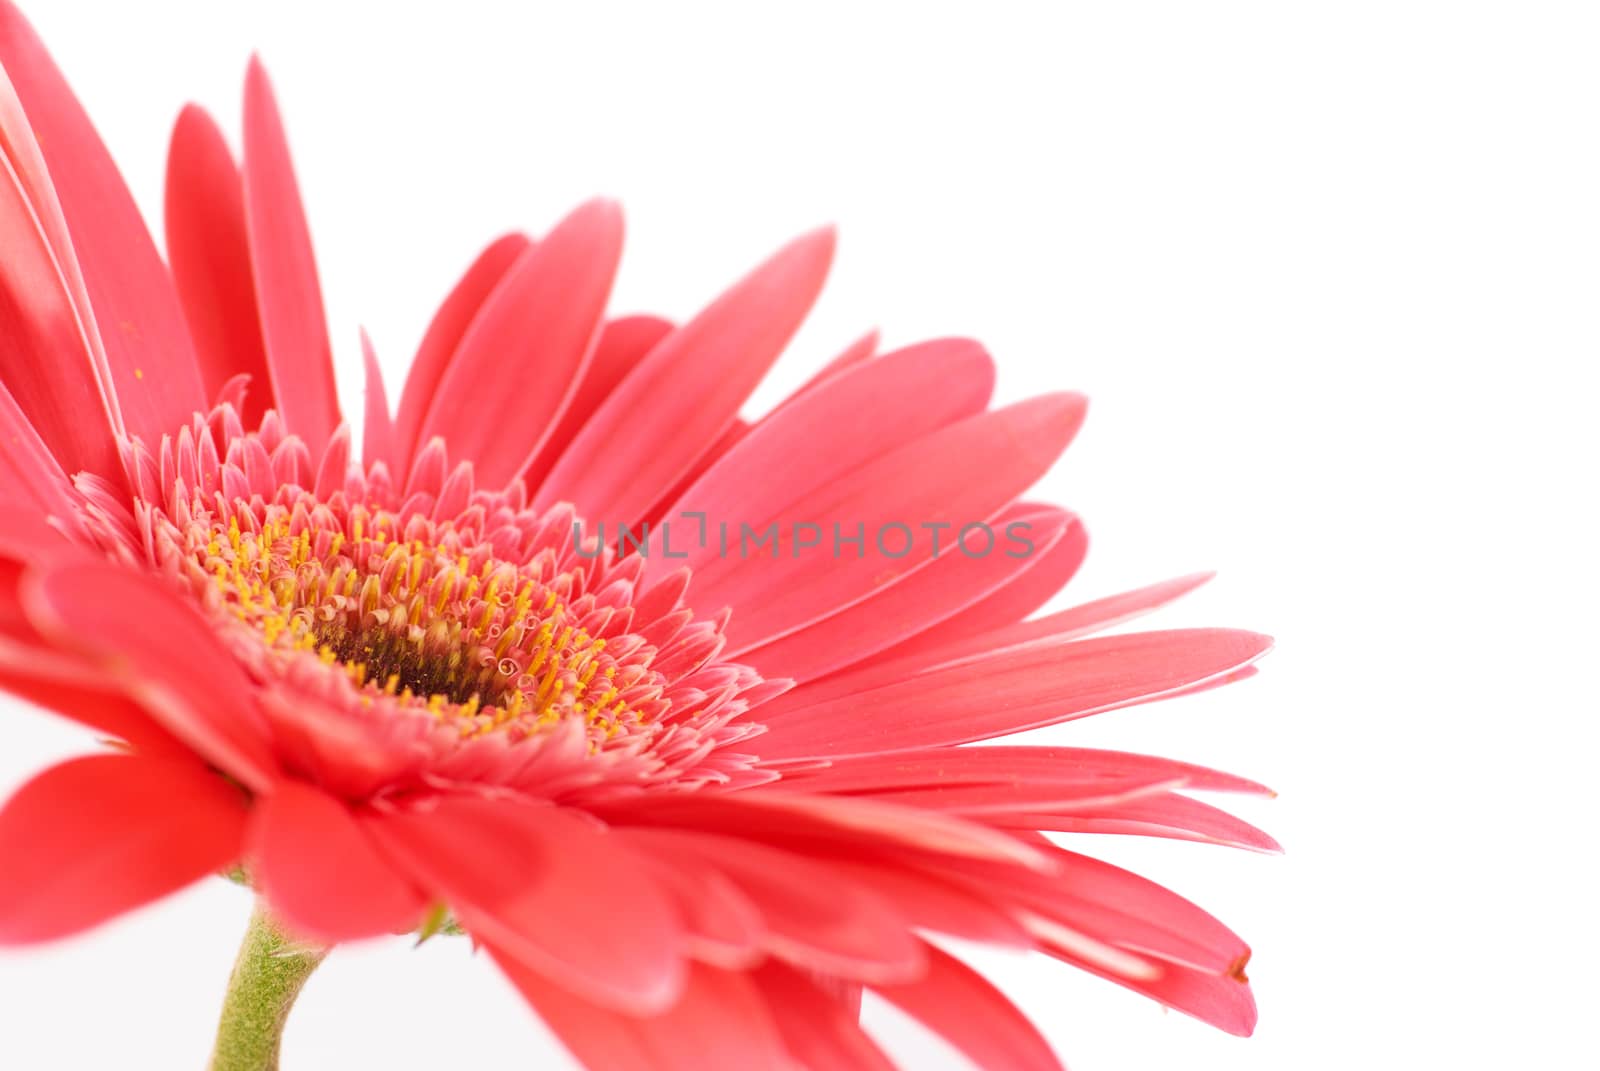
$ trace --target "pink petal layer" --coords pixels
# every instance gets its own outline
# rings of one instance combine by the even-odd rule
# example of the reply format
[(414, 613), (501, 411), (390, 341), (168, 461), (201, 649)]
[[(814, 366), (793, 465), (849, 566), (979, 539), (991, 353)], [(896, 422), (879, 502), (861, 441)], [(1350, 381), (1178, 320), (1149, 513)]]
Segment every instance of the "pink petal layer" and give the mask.
[(826, 862), (734, 837), (664, 829), (627, 829), (619, 832), (629, 846), (652, 855), (659, 861), (681, 869), (694, 880), (709, 873), (729, 880), (762, 915), (766, 950), (800, 967), (862, 981), (902, 980), (919, 972), (922, 958), (906, 921), (887, 900), (837, 874)]
[(699, 794), (629, 801), (615, 805), (598, 805), (601, 813), (620, 824), (678, 828), (804, 845), (829, 844), (847, 849), (865, 843), (879, 848), (892, 845), (918, 852), (965, 857), (1023, 867), (1048, 867), (1038, 852), (1008, 833), (930, 811), (862, 797), (845, 798), (771, 790), (766, 792), (722, 795)]
[(981, 976), (948, 954), (930, 945), (926, 948), (928, 968), (922, 979), (901, 985), (873, 987), (878, 993), (938, 1033), (986, 1071), (1061, 1071), (1063, 1067), (1039, 1032), (1009, 1000)]
[(173, 131), (168, 158), (165, 200), (165, 229), (171, 270), (195, 344), (207, 400), (215, 400), (232, 377), (242, 374), (251, 378), (240, 415), (246, 427), (255, 428), (266, 410), (275, 405), (256, 296), (245, 213), (242, 177), (220, 129), (210, 115), (192, 103), (182, 110)]
[[(187, 755), (188, 749), (154, 720), (147, 711), (122, 694), (96, 685), (92, 664), (17, 642), (7, 636), (0, 638), (0, 689), (113, 739), (123, 741), (143, 754)], [(0, 635), (15, 632), (9, 618), (8, 595), (0, 595)], [(0, 563), (0, 578), (7, 571), (6, 563)]]
[[(997, 883), (997, 874), (966, 862), (939, 862), (927, 864), (933, 871), (967, 882), (975, 891), (985, 891), (1017, 911), (1130, 954), (1224, 974), (1249, 957), (1249, 947), (1238, 935), (1195, 904), (1152, 881), (1092, 857), (1055, 848), (1056, 874), (1019, 873)], [(1065, 944), (1055, 939), (1052, 929), (1029, 926), (1043, 947), (1081, 955), (1086, 950), (1080, 941)], [(1122, 977), (1149, 979), (1159, 972), (1160, 962), (1149, 964), (1157, 970), (1114, 970)], [(1115, 965), (1099, 956), (1100, 966), (1109, 969)]]
[(1208, 580), (1211, 575), (1203, 573), (1182, 577), (1081, 605), (1032, 621), (1014, 622), (999, 628), (972, 630), (965, 619), (983, 617), (990, 612), (986, 604), (976, 607), (974, 613), (952, 621), (954, 629), (939, 627), (886, 651), (883, 657), (796, 689), (765, 710), (768, 717), (910, 678), (929, 669), (1032, 644), (1065, 642), (1125, 622), (1175, 600)]
[[(959, 552), (944, 554), (903, 581), (811, 626), (747, 652), (729, 651), (727, 656), (757, 667), (767, 678), (786, 678), (804, 682), (867, 659), (903, 640), (966, 610), (1031, 566), (1033, 560), (996, 553), (974, 558)], [(1074, 519), (1062, 509), (1018, 505), (1002, 512), (992, 524), (1000, 533), (1015, 525), (1026, 525), (1039, 553), (1044, 553), (1063, 536)]]
[(1073, 517), (1064, 533), (1053, 545), (1042, 547), (1026, 561), (1025, 566), (1004, 584), (967, 610), (907, 640), (884, 653), (882, 662), (900, 664), (899, 659), (932, 651), (1021, 621), (1044, 605), (1066, 586), (1082, 565), (1088, 551), (1088, 537), (1081, 519)]
[(772, 422), (797, 397), (836, 374), (871, 356), (877, 340), (875, 332), (855, 343), (760, 420), (752, 423), (741, 418), (732, 422), (715, 442), (701, 454), (674, 486), (659, 499), (646, 515), (652, 532), (661, 531), (664, 537), (663, 520), (669, 516), (669, 510), (677, 503), (758, 426)]
[(570, 401), (558, 422), (522, 475), (529, 487), (540, 486), (559, 457), (611, 393), (647, 353), (674, 329), (669, 321), (649, 315), (634, 315), (613, 320), (605, 325), (595, 346), (594, 352)]
[(676, 906), (690, 940), (689, 948), (695, 959), (728, 969), (747, 968), (762, 959), (767, 932), (759, 910), (732, 882), (718, 874), (702, 869), (687, 870), (666, 859), (641, 852), (640, 856)]
[(445, 372), (459, 344), (484, 302), (504, 278), (511, 266), (529, 246), (529, 239), (522, 234), (512, 233), (503, 236), (489, 245), (470, 266), (437, 311), (427, 330), (407, 376), (401, 396), (396, 421), (397, 478), (409, 472), (412, 458), (419, 445), (417, 437)]
[(1104, 970), (1066, 952), (1052, 950), (1051, 954), (1084, 970), (1146, 996), (1235, 1036), (1249, 1037), (1257, 1024), (1257, 1010), (1250, 986), (1236, 973), (1215, 973), (1197, 970), (1176, 964), (1163, 964), (1155, 977), (1150, 979), (1130, 979)]
[[(77, 512), (74, 505), (75, 493), (55, 457), (41, 438), (4, 383), (0, 379), (0, 441), (7, 447), (0, 451), (0, 498), (11, 505), (8, 527), (16, 524), (22, 515), (28, 515), (41, 524), (46, 517), (54, 516), (69, 532), (77, 529)], [(10, 336), (13, 340), (21, 336), (19, 332)]]
[(1192, 764), (1151, 756), (1098, 749), (1022, 746), (987, 746), (979, 747), (943, 747), (840, 759), (823, 768), (794, 774), (785, 781), (804, 791), (835, 793), (883, 793), (903, 789), (972, 784), (1077, 784), (1131, 777), (1184, 781), (1185, 788), (1270, 795), (1270, 790), (1255, 782)]
[(806, 975), (774, 960), (751, 975), (789, 1051), (804, 1067), (813, 1071), (895, 1071), (895, 1066), (861, 1029), (854, 1013), (848, 1011)]
[(736, 447), (752, 431), (753, 425), (741, 418), (737, 418), (727, 426), (719, 437), (699, 455), (676, 484), (658, 498), (642, 519), (649, 523), (653, 532), (659, 527), (669, 508), (676, 502), (715, 465)]
[(273, 749), (283, 767), (337, 797), (354, 801), (368, 798), (397, 782), (413, 780), (421, 757), (410, 738), (394, 732), (394, 726), (383, 719), (351, 718), (346, 710), (326, 703), (321, 697), (285, 690), (263, 694), (261, 709), (273, 743)]
[(921, 931), (931, 931), (969, 940), (1018, 948), (1034, 947), (1033, 939), (1004, 906), (990, 896), (908, 866), (891, 857), (881, 860), (866, 858), (848, 861), (836, 860), (833, 865), (842, 877), (870, 889), (896, 906), (911, 924)]
[(192, 343), (171, 280), (128, 189), (79, 102), (28, 23), (9, 0), (0, 3), (0, 64), (14, 85), (46, 163), (97, 322), (126, 429), (153, 442), (179, 426), (205, 403)]
[(744, 1071), (788, 1071), (793, 1067), (764, 1002), (744, 972), (726, 971), (696, 964), (690, 972), (681, 995), (671, 1007), (653, 1015), (626, 1015), (588, 1002), (523, 966), (516, 958), (490, 944), (490, 953), (513, 984), (574, 1056), (588, 1068), (607, 1071), (706, 1071), (723, 1068)]
[(246, 77), (244, 128), (244, 204), (257, 301), (275, 398), (286, 426), (305, 442), (313, 458), (319, 458), (341, 420), (320, 283), (309, 231), (279, 110), (266, 72), (258, 59), (252, 58)]
[(737, 416), (737, 411), (790, 339), (818, 295), (834, 251), (834, 233), (825, 230), (803, 237), (779, 252), (654, 348), (615, 390), (582, 428), (533, 497), (536, 509), (567, 500), (592, 524), (631, 523), (643, 515), (663, 489), (672, 486)]
[(446, 368), (419, 437), (423, 443), (437, 435), (445, 439), (453, 458), (472, 462), (479, 481), (492, 488), (505, 485), (525, 468), (563, 412), (594, 346), (621, 253), (623, 229), (621, 210), (614, 202), (596, 200), (579, 207), (538, 244), (527, 249), (479, 311)]
[(69, 472), (88, 470), (113, 479), (121, 473), (113, 438), (123, 428), (88, 298), (54, 192), (27, 119), (0, 64), (0, 246), (0, 333), (8, 342), (0, 348), (0, 378), (8, 397), (8, 425), (30, 427)]
[(100, 659), (105, 679), (120, 686), (164, 726), (207, 759), (254, 790), (265, 791), (276, 777), (276, 763), (268, 749), (249, 679), (190, 604), (153, 579), (106, 561), (67, 566), (44, 575), (29, 577), (22, 590), (24, 602), (33, 625), (59, 643)]
[(606, 832), (587, 819), (554, 807), (520, 804), (509, 801), (464, 798), (442, 800), (430, 811), (374, 816), (367, 824), (383, 850), (419, 883), (446, 900), (466, 929), (507, 956), (593, 1001), (643, 1014), (662, 1011), (678, 999), (683, 987), (682, 930), (668, 897), (620, 837)]
[(941, 663), (985, 653), (1043, 642), (1054, 643), (1075, 639), (1130, 621), (1177, 600), (1213, 579), (1213, 572), (1191, 574), (1069, 608), (1032, 621), (1020, 622), (931, 652)]
[[(711, 523), (748, 524), (758, 528), (783, 515), (785, 508), (883, 454), (984, 409), (993, 390), (994, 364), (979, 344), (959, 338), (921, 343), (843, 370), (807, 394), (793, 397), (744, 437), (664, 511), (668, 521), (678, 526), (681, 511), (703, 512)], [(715, 587), (719, 575), (736, 570), (714, 538), (690, 550), (684, 562), (696, 570), (696, 590)], [(678, 564), (663, 553), (667, 535), (657, 532), (646, 576), (662, 576)]]
[(843, 1007), (847, 1013), (859, 1020), (863, 1000), (864, 986), (853, 981), (813, 973), (808, 975), (818, 987)]
[(1061, 812), (1042, 808), (1031, 813), (1017, 812), (995, 820), (1006, 825), (1055, 831), (1149, 836), (1196, 841), (1277, 854), (1283, 850), (1276, 840), (1255, 826), (1206, 803), (1176, 793), (1168, 792), (1081, 812)]
[[(962, 420), (893, 452), (808, 495), (784, 511), (773, 556), (732, 554), (695, 575), (696, 605), (737, 607), (726, 633), (730, 650), (740, 650), (773, 640), (848, 607), (909, 576), (933, 560), (932, 546), (943, 524), (946, 541), (970, 524), (987, 521), (1042, 476), (1075, 435), (1084, 415), (1084, 400), (1075, 394), (1039, 398)], [(795, 530), (790, 522), (811, 522), (830, 538), (833, 531), (860, 532), (868, 542), (861, 551), (847, 549), (835, 560), (828, 544), (796, 553)], [(1004, 553), (1000, 533), (991, 552)], [(899, 525), (886, 543), (879, 537)]]
[(1128, 777), (1083, 783), (1042, 783), (1022, 782), (982, 785), (943, 785), (874, 794), (870, 798), (1010, 826), (1018, 824), (1007, 820), (1011, 815), (1040, 812), (1070, 814), (1093, 813), (1171, 790), (1182, 785), (1182, 780), (1152, 774), (1141, 777)]
[(1019, 648), (935, 668), (904, 681), (824, 701), (771, 718), (761, 746), (763, 757), (782, 758), (853, 755), (964, 743), (986, 739), (1164, 697), (1238, 669), (1265, 654), (1272, 642), (1265, 636), (1236, 630), (1202, 629), (1142, 633)]
[(407, 931), (423, 920), (427, 899), (383, 857), (343, 803), (308, 785), (285, 780), (255, 806), (249, 835), (255, 875), (275, 915), (299, 936), (328, 943)]
[(368, 465), (382, 460), (392, 471), (395, 464), (395, 429), (389, 410), (382, 374), (370, 339), (364, 329), (361, 338), (366, 385), (362, 461)]
[(20, 789), (0, 812), (0, 855), (7, 863), (0, 871), (0, 943), (27, 943), (57, 938), (86, 929), (185, 886), (239, 858), (245, 822), (244, 796), (194, 760), (103, 754), (69, 761), (45, 771)]

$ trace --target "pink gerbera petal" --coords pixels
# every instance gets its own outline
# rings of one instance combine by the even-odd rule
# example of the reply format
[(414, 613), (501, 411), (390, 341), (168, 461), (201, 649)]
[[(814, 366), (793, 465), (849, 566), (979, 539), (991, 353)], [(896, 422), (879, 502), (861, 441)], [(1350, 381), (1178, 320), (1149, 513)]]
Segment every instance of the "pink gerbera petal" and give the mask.
[[(0, 261), (0, 327), (9, 343), (0, 349), (0, 383), (5, 384), (5, 420), (9, 426), (34, 432), (63, 468), (91, 470), (108, 478), (118, 474), (113, 436), (124, 427), (88, 295), (57, 199), (28, 119), (0, 61), (0, 236), (7, 254)], [(38, 354), (51, 354), (52, 360), (38, 360)], [(0, 20), (9, 12), (0, 6)]]
[(76, 501), (69, 483), (57, 460), (4, 384), (0, 380), (0, 438), (8, 447), (0, 453), (0, 494), (12, 507), (13, 516), (7, 519), (8, 528), (18, 524), (18, 516), (28, 516), (42, 524), (45, 517), (54, 516), (64, 525), (74, 525)]
[(388, 405), (387, 394), (374, 348), (364, 329), (361, 336), (365, 377), (366, 382), (362, 456), (370, 464), (382, 462), (392, 469), (396, 462), (395, 429)]
[(304, 441), (314, 457), (320, 454), (340, 420), (323, 300), (309, 232), (281, 118), (266, 71), (256, 58), (248, 68), (245, 91), (243, 180), (245, 215), (257, 302), (276, 403), (288, 427)]
[(942, 950), (927, 946), (928, 970), (920, 980), (899, 985), (874, 987), (875, 991), (950, 1041), (979, 1067), (992, 1071), (1062, 1071), (1062, 1066), (1038, 1031), (1008, 999), (974, 971)]
[(72, 760), (45, 771), (18, 791), (0, 810), (0, 855), (7, 863), (0, 871), (0, 943), (25, 943), (50, 939), (83, 930), (182, 887), (235, 861), (240, 853), (246, 816), (245, 798), (219, 776), (189, 758), (101, 755)]
[(885, 652), (880, 664), (902, 665), (900, 657), (938, 651), (959, 641), (983, 635), (995, 629), (1017, 623), (1043, 606), (1075, 576), (1087, 556), (1088, 536), (1081, 519), (1073, 516), (1059, 539), (1029, 555), (1007, 582), (967, 610), (907, 639)]
[(1046, 807), (1029, 810), (1020, 809), (996, 821), (1021, 828), (1086, 833), (1127, 834), (1188, 840), (1242, 848), (1267, 853), (1278, 853), (1283, 850), (1276, 840), (1258, 828), (1218, 808), (1175, 792), (1162, 792), (1133, 799), (1068, 811)]
[(174, 127), (168, 157), (164, 214), (168, 257), (194, 342), (208, 400), (218, 398), (224, 386), (238, 374), (251, 377), (241, 410), (241, 419), (253, 425), (276, 405), (256, 297), (242, 176), (220, 129), (210, 115), (194, 104), (184, 107)]
[(562, 414), (595, 344), (620, 256), (623, 226), (619, 206), (599, 199), (577, 209), (538, 243), (526, 249), (479, 311), (450, 359), (418, 437), (423, 443), (436, 436), (448, 442), (457, 460), (471, 461), (479, 478), (489, 485), (501, 486), (519, 474), (534, 456)]
[(997, 784), (1079, 784), (1152, 774), (1158, 780), (1181, 780), (1186, 788), (1271, 795), (1270, 789), (1253, 781), (1195, 765), (1152, 756), (1096, 749), (1030, 746), (989, 746), (981, 747), (941, 747), (866, 755), (832, 761), (823, 768), (797, 771), (793, 776), (796, 787), (832, 793), (890, 794), (909, 788)]
[(154, 438), (176, 426), (205, 403), (194, 350), (171, 280), (128, 189), (88, 117), (32, 29), (10, 0), (0, 0), (0, 66), (13, 84), (49, 170), (49, 180), (59, 201), (98, 327), (123, 420), (131, 432)]
[[(581, 430), (535, 494), (536, 506), (570, 500), (583, 516), (598, 522), (632, 523), (645, 511), (662, 489), (674, 483), (736, 416), (736, 411), (789, 340), (817, 296), (833, 256), (834, 232), (826, 229), (796, 241), (765, 262), (693, 320), (665, 338), (632, 371)], [(618, 449), (624, 442), (641, 444), (638, 450)]]
[(540, 486), (556, 461), (603, 402), (650, 350), (674, 329), (670, 322), (655, 316), (638, 315), (619, 318), (606, 324), (595, 344), (594, 351), (564, 412), (522, 474), (528, 486)]
[(848, 1010), (804, 974), (779, 962), (769, 962), (752, 976), (765, 999), (768, 1010), (788, 1050), (804, 1067), (834, 1071), (894, 1071), (894, 1064), (860, 1027), (855, 1012)]
[(766, 929), (766, 950), (798, 966), (863, 981), (899, 980), (917, 975), (923, 960), (906, 920), (891, 903), (866, 886), (853, 883), (822, 860), (777, 850), (748, 840), (700, 833), (640, 829), (627, 832), (626, 842), (662, 861), (694, 873), (718, 875), (729, 880), (758, 911)]
[[(967, 340), (941, 340), (913, 346), (847, 369), (775, 413), (713, 465), (664, 510), (669, 521), (682, 524), (682, 511), (698, 511), (715, 521), (736, 521), (760, 529), (779, 518), (787, 507), (903, 443), (916, 440), (955, 421), (982, 411), (993, 389), (994, 364), (980, 346)], [(702, 587), (714, 584), (718, 575), (734, 567), (720, 551), (720, 540), (691, 547), (685, 561), (695, 572)], [(649, 568), (660, 574), (672, 565), (665, 553), (668, 533), (657, 532)], [(828, 427), (829, 435), (818, 437), (818, 426)], [(770, 479), (780, 469), (785, 479)]]
[(0, 640), (0, 688), (114, 740), (122, 741), (146, 754), (187, 754), (187, 746), (159, 724), (146, 709), (117, 691), (82, 681), (92, 674), (92, 667), (81, 660), (43, 654), (38, 648), (20, 644), (8, 637)]
[[(772, 756), (856, 755), (981, 740), (1156, 699), (1232, 672), (1267, 652), (1271, 640), (1253, 633), (1215, 629), (1143, 633), (1002, 651), (936, 667), (905, 681), (869, 689), (786, 712), (773, 722), (762, 748)], [(851, 719), (842, 731), (840, 725), (852, 710), (870, 710), (871, 717)]]
[(23, 590), (24, 603), (35, 626), (51, 637), (90, 656), (104, 658), (103, 672), (129, 689), (169, 731), (255, 789), (271, 784), (275, 765), (253, 707), (249, 679), (190, 607), (139, 574), (110, 564), (79, 564), (48, 573)]
[[(866, 661), (906, 637), (958, 615), (1014, 579), (1032, 564), (1031, 556), (1011, 556), (1001, 553), (973, 557), (959, 553), (946, 555), (905, 579), (807, 628), (745, 652), (735, 653), (771, 676), (807, 680), (819, 678), (851, 664)], [(1018, 504), (999, 513), (990, 526), (1003, 532), (1015, 525), (1023, 525), (1039, 554), (1048, 553), (1073, 525), (1072, 516), (1059, 509)], [(840, 633), (853, 637), (849, 646), (838, 643)]]
[(429, 901), (381, 853), (345, 805), (317, 789), (293, 782), (282, 782), (252, 811), (251, 852), (260, 886), (284, 922), (298, 935), (322, 942), (334, 942), (405, 931), (419, 924)]
[(1165, 964), (1149, 979), (1133, 979), (1108, 971), (1069, 952), (1055, 949), (1046, 949), (1053, 955), (1067, 963), (1132, 990), (1235, 1036), (1247, 1037), (1253, 1033), (1257, 1022), (1257, 1009), (1252, 989), (1244, 982), (1242, 962), (1233, 972), (1219, 973), (1197, 970), (1178, 964)]
[[(549, 807), (508, 806), (485, 800), (461, 799), (441, 802), (433, 811), (372, 818), (367, 825), (387, 853), (452, 906), (463, 925), (504, 954), (601, 1003), (644, 1011), (664, 1009), (676, 1000), (683, 984), (680, 930), (667, 897), (625, 844), (580, 818)], [(608, 920), (603, 929), (585, 925), (597, 915)]]
[(704, 1071), (708, 1068), (738, 1068), (753, 1071), (781, 1071), (791, 1066), (780, 1036), (757, 989), (745, 974), (698, 965), (691, 970), (681, 995), (671, 1007), (653, 1015), (627, 1015), (591, 1003), (555, 986), (491, 945), (491, 953), (503, 971), (572, 1053), (590, 1067), (607, 1071)]
[(400, 398), (396, 422), (397, 465), (401, 471), (409, 471), (411, 458), (419, 445), (418, 434), (431, 408), (436, 391), (459, 345), (484, 303), (504, 279), (506, 274), (530, 244), (526, 236), (512, 232), (499, 238), (482, 251), (441, 305), (425, 334), (413, 361)]
[[(798, 501), (784, 514), (772, 556), (728, 558), (735, 568), (705, 570), (695, 595), (711, 605), (743, 605), (747, 611), (730, 623), (729, 638), (736, 650), (772, 640), (861, 601), (932, 561), (939, 526), (953, 533), (976, 521), (989, 518), (1033, 484), (1061, 454), (1080, 426), (1084, 411), (1081, 395), (1048, 396), (968, 418), (900, 448)], [(796, 550), (794, 521), (810, 520), (831, 538), (838, 531), (873, 533), (874, 545), (832, 554)], [(900, 545), (886, 551), (882, 533), (898, 524)], [(904, 521), (905, 517), (922, 518), (915, 529)]]

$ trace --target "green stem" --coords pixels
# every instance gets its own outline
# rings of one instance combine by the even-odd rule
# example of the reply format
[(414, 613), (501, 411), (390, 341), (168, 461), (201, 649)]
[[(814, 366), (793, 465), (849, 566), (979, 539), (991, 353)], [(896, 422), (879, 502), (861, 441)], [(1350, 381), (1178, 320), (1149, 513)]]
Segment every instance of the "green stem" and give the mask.
[(290, 1010), (309, 975), (327, 954), (327, 949), (306, 947), (293, 942), (278, 929), (259, 902), (252, 913), (227, 989), (209, 1071), (277, 1071), (282, 1033)]

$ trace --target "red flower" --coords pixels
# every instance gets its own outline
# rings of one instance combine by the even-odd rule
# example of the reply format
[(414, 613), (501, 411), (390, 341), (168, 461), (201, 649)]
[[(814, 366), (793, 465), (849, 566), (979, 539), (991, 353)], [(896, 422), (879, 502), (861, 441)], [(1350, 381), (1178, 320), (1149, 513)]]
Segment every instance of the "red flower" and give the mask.
[[(1058, 1067), (1039, 1035), (995, 989), (926, 938), (933, 933), (1036, 949), (1239, 1034), (1254, 1026), (1244, 942), (1202, 911), (1156, 884), (1053, 844), (1037, 831), (1121, 832), (1275, 849), (1267, 836), (1183, 792), (1264, 790), (1242, 779), (1166, 759), (1074, 748), (961, 746), (1240, 678), (1269, 645), (1261, 635), (1209, 628), (1083, 638), (1178, 597), (1205, 579), (1192, 576), (1026, 621), (1073, 575), (1086, 550), (1082, 526), (1065, 510), (1020, 499), (1078, 430), (1085, 402), (1067, 393), (989, 410), (993, 366), (974, 342), (939, 340), (878, 356), (864, 338), (765, 418), (744, 423), (737, 412), (810, 308), (834, 254), (831, 231), (799, 238), (683, 324), (604, 314), (622, 243), (621, 212), (608, 201), (585, 204), (536, 242), (509, 234), (481, 254), (433, 319), (391, 419), (373, 354), (359, 462), (336, 395), (319, 285), (278, 112), (259, 64), (247, 77), (242, 166), (204, 112), (185, 110), (171, 142), (164, 264), (88, 119), (20, 14), (0, 2), (0, 232), (0, 496), (0, 686), (121, 743), (41, 773), (0, 811), (0, 940), (23, 944), (67, 935), (239, 863), (289, 932), (326, 944), (419, 928), (449, 910), (578, 1056), (594, 1068), (886, 1067), (853, 1011), (863, 985), (923, 1020), (986, 1068)], [(963, 527), (987, 534), (991, 550), (951, 549)]]

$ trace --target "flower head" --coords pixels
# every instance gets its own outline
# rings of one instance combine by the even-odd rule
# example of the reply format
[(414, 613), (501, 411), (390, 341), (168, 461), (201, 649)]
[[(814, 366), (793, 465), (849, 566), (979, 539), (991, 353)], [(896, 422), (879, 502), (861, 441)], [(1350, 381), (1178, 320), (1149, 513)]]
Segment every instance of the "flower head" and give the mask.
[(604, 200), (582, 206), (537, 241), (514, 233), (491, 244), (439, 308), (392, 414), (370, 346), (363, 441), (354, 446), (337, 395), (311, 245), (271, 88), (259, 63), (247, 76), (242, 163), (202, 111), (186, 109), (171, 142), (164, 261), (81, 107), (16, 9), (0, 1), (0, 231), (0, 442), (0, 686), (115, 740), (118, 747), (45, 770), (0, 811), (0, 941), (35, 942), (82, 930), (209, 874), (240, 865), (289, 933), (327, 944), (436, 926), (445, 913), (472, 935), (574, 1053), (594, 1068), (884, 1066), (853, 1011), (862, 986), (881, 992), (988, 1068), (1057, 1067), (1041, 1037), (1000, 994), (931, 939), (942, 934), (1039, 950), (1240, 1034), (1255, 1022), (1240, 938), (1161, 886), (1058, 845), (1040, 831), (1141, 833), (1273, 849), (1271, 839), (1186, 792), (1264, 790), (1249, 781), (1168, 759), (1079, 748), (963, 745), (1241, 678), (1268, 643), (1255, 633), (1207, 629), (1090, 636), (1186, 593), (1205, 578), (1188, 577), (1031, 619), (1083, 561), (1084, 529), (1070, 512), (1021, 498), (1076, 434), (1085, 403), (1067, 393), (991, 410), (992, 362), (975, 342), (947, 338), (880, 354), (868, 335), (767, 415), (748, 422), (738, 412), (813, 304), (834, 253), (830, 230), (798, 238), (684, 323), (604, 313), (623, 242), (620, 209)]

